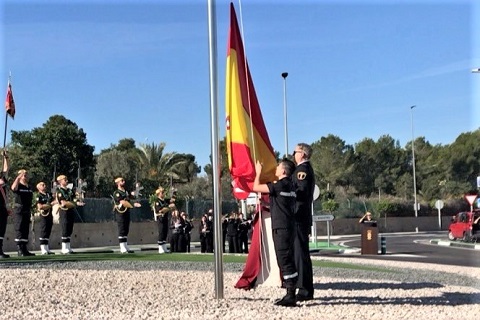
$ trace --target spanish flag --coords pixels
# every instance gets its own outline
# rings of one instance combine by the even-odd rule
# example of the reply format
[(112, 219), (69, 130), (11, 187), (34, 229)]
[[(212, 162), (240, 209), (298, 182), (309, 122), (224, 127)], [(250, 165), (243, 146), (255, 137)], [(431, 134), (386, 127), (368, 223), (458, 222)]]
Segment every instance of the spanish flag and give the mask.
[[(255, 177), (255, 164), (257, 160), (263, 163), (261, 183), (275, 180), (276, 160), (264, 123), (246, 58), (233, 4), (230, 4), (230, 17), (231, 21), (229, 35), (226, 74), (226, 132), (229, 167), (232, 178), (234, 196), (239, 199), (245, 199), (251, 191)], [(257, 210), (253, 223), (253, 232), (250, 248), (242, 274), (236, 283), (234, 288), (249, 290), (260, 284), (268, 284), (281, 285), (280, 273), (273, 248), (270, 219), (269, 214), (263, 204), (269, 202), (268, 195), (263, 195), (261, 204), (257, 204)]]
[(15, 112), (15, 104), (13, 96), (13, 94), (10, 81), (8, 83), (6, 99), (5, 103), (6, 113), (9, 114), (14, 120)]
[(276, 158), (267, 133), (246, 58), (233, 3), (230, 4), (230, 26), (227, 53), (226, 80), (226, 135), (229, 169), (232, 177), (233, 191), (236, 199), (246, 199), (252, 188), (255, 175), (255, 164), (257, 160), (263, 163), (261, 183), (275, 180)]

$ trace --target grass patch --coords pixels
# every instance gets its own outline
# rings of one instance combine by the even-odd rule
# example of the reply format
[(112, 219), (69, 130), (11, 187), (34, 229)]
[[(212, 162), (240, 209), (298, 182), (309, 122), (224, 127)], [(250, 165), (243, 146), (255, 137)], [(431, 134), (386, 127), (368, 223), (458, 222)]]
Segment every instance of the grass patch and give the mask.
[[(43, 263), (80, 262), (89, 261), (159, 261), (182, 262), (201, 262), (214, 263), (215, 259), (214, 254), (188, 254), (182, 253), (160, 254), (146, 252), (142, 252), (131, 254), (125, 254), (106, 252), (98, 252), (94, 253), (77, 253), (69, 255), (63, 255), (59, 254), (53, 255), (40, 255), (29, 257), (12, 257), (8, 259), (4, 259), (0, 260), (0, 268), (3, 267), (15, 265)], [(362, 265), (347, 263), (328, 261), (316, 260), (312, 260), (313, 267), (348, 269), (381, 272), (393, 272), (384, 268), (373, 267)], [(245, 263), (246, 259), (246, 255), (237, 255), (223, 254), (223, 263)]]

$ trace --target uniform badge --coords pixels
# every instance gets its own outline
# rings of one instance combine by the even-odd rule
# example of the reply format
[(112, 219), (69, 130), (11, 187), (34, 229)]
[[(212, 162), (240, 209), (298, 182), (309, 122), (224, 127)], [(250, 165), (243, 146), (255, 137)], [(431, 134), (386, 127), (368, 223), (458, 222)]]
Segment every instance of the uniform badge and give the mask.
[(306, 172), (298, 172), (297, 175), (297, 179), (300, 180), (304, 180), (306, 178), (307, 174)]

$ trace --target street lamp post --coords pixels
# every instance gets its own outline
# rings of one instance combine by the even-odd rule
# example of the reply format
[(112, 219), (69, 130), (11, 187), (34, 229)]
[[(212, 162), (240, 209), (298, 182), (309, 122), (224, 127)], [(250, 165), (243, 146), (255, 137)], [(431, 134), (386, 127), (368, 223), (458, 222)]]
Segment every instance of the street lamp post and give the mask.
[(286, 79), (288, 75), (288, 73), (286, 72), (284, 72), (281, 74), (284, 80), (284, 86), (283, 90), (284, 96), (283, 94), (284, 110), (284, 125), (285, 145), (285, 156), (289, 155), (288, 154), (288, 139), (287, 120), (287, 108), (286, 89)]
[[(411, 109), (411, 121), (412, 141), (412, 156), (413, 174), (413, 178), (414, 198), (414, 204), (415, 218), (419, 217), (418, 216), (417, 194), (416, 181), (416, 174), (415, 155), (414, 142), (415, 140), (414, 135), (413, 114), (413, 110), (416, 106), (415, 105), (410, 107)], [(416, 232), (418, 232), (418, 225), (416, 228)]]

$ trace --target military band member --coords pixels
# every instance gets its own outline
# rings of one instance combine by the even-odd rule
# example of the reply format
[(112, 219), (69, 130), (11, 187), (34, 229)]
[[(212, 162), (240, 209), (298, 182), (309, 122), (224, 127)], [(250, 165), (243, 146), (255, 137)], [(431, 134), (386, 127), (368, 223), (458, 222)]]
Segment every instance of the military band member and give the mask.
[(157, 242), (158, 246), (158, 250), (160, 254), (167, 252), (167, 247), (166, 243), (168, 232), (169, 227), (168, 222), (168, 213), (175, 207), (174, 198), (170, 199), (165, 199), (164, 193), (165, 191), (163, 187), (159, 187), (155, 192), (157, 197), (153, 206), (154, 213), (158, 228), (158, 240)]
[(7, 180), (6, 176), (8, 171), (8, 157), (4, 150), (4, 156), (2, 172), (0, 174), (0, 259), (9, 258), (10, 256), (3, 252), (3, 242), (6, 230), (7, 223), (7, 219), (10, 212), (7, 207), (7, 198), (6, 194), (7, 190)]
[(14, 193), (14, 223), (16, 235), (15, 240), (18, 250), (18, 256), (33, 256), (34, 254), (28, 251), (27, 247), (29, 234), (29, 228), (31, 216), (31, 212), (33, 193), (28, 184), (28, 178), (26, 170), (23, 169), (18, 171), (18, 175), (17, 176), (12, 184), (11, 188)]
[(71, 254), (74, 252), (71, 248), (71, 236), (73, 232), (73, 229), (75, 217), (75, 209), (76, 201), (75, 196), (73, 191), (66, 186), (68, 181), (66, 175), (59, 175), (57, 178), (58, 185), (55, 196), (58, 204), (59, 215), (62, 232), (62, 248), (61, 250), (62, 254)]
[(50, 254), (54, 254), (49, 247), (49, 240), (53, 224), (52, 206), (56, 203), (51, 193), (46, 191), (46, 185), (44, 182), (40, 182), (36, 185), (38, 192), (35, 201), (37, 210), (40, 216), (39, 224), (40, 228), (40, 235), (39, 239), (41, 251), (41, 254), (45, 255)]
[(128, 237), (131, 218), (130, 215), (130, 209), (134, 207), (141, 207), (141, 203), (135, 202), (132, 206), (130, 199), (129, 192), (125, 190), (125, 178), (119, 177), (114, 180), (117, 186), (117, 190), (115, 190), (113, 198), (114, 198), (115, 207), (117, 224), (118, 228), (118, 237), (120, 249), (120, 253), (133, 253), (133, 251), (129, 249), (128, 244)]

